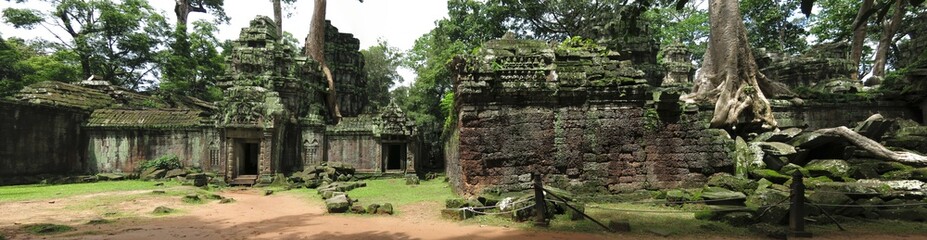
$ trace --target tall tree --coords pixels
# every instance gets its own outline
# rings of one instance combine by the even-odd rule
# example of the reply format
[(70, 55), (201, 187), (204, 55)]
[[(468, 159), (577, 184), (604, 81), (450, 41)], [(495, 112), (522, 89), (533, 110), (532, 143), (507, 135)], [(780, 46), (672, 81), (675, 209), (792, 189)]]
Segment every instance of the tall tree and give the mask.
[(313, 15), (310, 22), (310, 31), (306, 42), (305, 53), (320, 64), (328, 86), (328, 94), (327, 99), (330, 110), (336, 122), (340, 121), (341, 115), (336, 95), (336, 91), (331, 71), (326, 62), (324, 54), (325, 34), (326, 24), (325, 19), (327, 0), (315, 0)]
[(873, 77), (866, 81), (866, 85), (876, 85), (880, 84), (882, 79), (885, 75), (885, 69), (889, 47), (893, 44), (894, 37), (897, 32), (903, 17), (908, 1), (904, 0), (895, 0), (893, 5), (892, 16), (890, 19), (886, 19), (883, 25), (883, 32), (877, 48), (872, 73)]
[(177, 26), (187, 27), (188, 19), (189, 14), (194, 12), (203, 13), (211, 13), (216, 19), (216, 23), (226, 23), (229, 21), (229, 17), (225, 14), (224, 7), (224, 0), (175, 0), (175, 6), (174, 11), (177, 18)]
[(742, 113), (749, 110), (747, 117), (751, 123), (761, 124), (765, 127), (776, 127), (777, 123), (773, 115), (767, 96), (788, 93), (786, 88), (769, 80), (759, 71), (752, 54), (738, 0), (711, 0), (708, 7), (709, 11), (710, 33), (708, 46), (704, 59), (703, 65), (696, 78), (692, 93), (682, 97), (688, 101), (706, 101), (715, 103), (714, 114), (710, 122), (711, 127), (734, 127)]
[(23, 87), (35, 83), (45, 81), (60, 81), (67, 82), (80, 80), (80, 70), (73, 52), (62, 48), (56, 44), (40, 40), (25, 41), (17, 38), (4, 39), (0, 38), (0, 97), (12, 96)]
[(282, 25), (282, 7), (281, 0), (273, 0), (274, 16), (275, 21), (277, 28), (277, 34), (278, 36), (282, 36), (283, 32)]
[(143, 0), (125, 0), (117, 3), (110, 0), (45, 0), (52, 4), (54, 9), (45, 13), (32, 9), (7, 8), (3, 12), (5, 21), (19, 28), (31, 29), (37, 26), (41, 26), (53, 34), (52, 28), (59, 28), (68, 34), (66, 36), (54, 35), (62, 44), (75, 52), (80, 61), (82, 76), (98, 75), (115, 84), (131, 88), (136, 88), (153, 81), (150, 77), (157, 71), (157, 53), (151, 49), (158, 49), (164, 42), (169, 30), (168, 24), (162, 16)]
[[(866, 24), (866, 13), (869, 12), (873, 5), (873, 0), (864, 0), (862, 4), (859, 8), (858, 13), (852, 24), (853, 26), (853, 36), (851, 44), (851, 48), (850, 59), (855, 67), (858, 68), (861, 60), (864, 42), (866, 37), (866, 32), (868, 24)], [(859, 71), (853, 71), (850, 78), (854, 80), (859, 80)]]
[(366, 93), (372, 107), (382, 107), (389, 103), (390, 97), (389, 92), (389, 88), (395, 84), (402, 81), (402, 77), (398, 74), (397, 69), (402, 63), (402, 55), (399, 49), (392, 47), (384, 40), (380, 39), (377, 44), (361, 51), (364, 56), (365, 63), (364, 68), (366, 72), (367, 86)]
[[(192, 23), (192, 30), (188, 36), (182, 36), (186, 43), (188, 51), (183, 56), (174, 51), (162, 51), (165, 59), (164, 68), (165, 73), (160, 86), (162, 91), (173, 94), (196, 97), (209, 101), (220, 100), (219, 90), (215, 88), (215, 84), (223, 73), (227, 66), (223, 57), (217, 49), (222, 45), (215, 35), (218, 31), (217, 27), (211, 23), (203, 20), (199, 20)], [(188, 66), (171, 66), (182, 62)], [(176, 70), (185, 70), (179, 74)], [(184, 79), (177, 78), (185, 75)]]

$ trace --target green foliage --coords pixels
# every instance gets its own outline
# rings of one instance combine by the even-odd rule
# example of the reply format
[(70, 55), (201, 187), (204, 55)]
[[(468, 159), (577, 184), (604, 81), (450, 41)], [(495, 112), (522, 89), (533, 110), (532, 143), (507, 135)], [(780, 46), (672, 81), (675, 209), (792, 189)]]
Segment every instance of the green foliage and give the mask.
[(168, 34), (169, 27), (164, 18), (144, 0), (126, 0), (117, 2), (110, 0), (62, 0), (60, 1), (50, 1), (52, 9), (46, 12), (25, 8), (10, 8), (4, 11), (4, 21), (12, 24), (17, 27), (30, 29), (39, 24), (48, 30), (58, 28), (56, 32), (62, 31), (67, 34), (57, 34), (61, 44), (74, 53), (80, 63), (81, 77), (96, 75), (115, 84), (135, 89), (152, 81), (149, 74), (157, 71), (157, 51), (151, 51), (161, 47)]
[(32, 234), (39, 235), (49, 235), (67, 232), (75, 230), (74, 228), (69, 226), (63, 225), (44, 223), (38, 224), (31, 224), (23, 226), (22, 229)]
[(750, 44), (754, 48), (765, 48), (770, 51), (783, 52), (793, 54), (797, 54), (809, 47), (805, 39), (808, 34), (804, 29), (808, 22), (797, 10), (800, 2), (796, 0), (782, 1), (756, 0), (742, 0), (740, 3), (740, 8), (743, 15)]
[(591, 39), (585, 39), (579, 36), (574, 36), (572, 37), (567, 37), (558, 47), (558, 49), (563, 50), (597, 50), (603, 48), (597, 44)]
[(442, 99), (440, 103), (440, 106), (445, 116), (443, 127), (445, 129), (450, 129), (452, 125), (456, 122), (456, 115), (454, 111), (455, 106), (454, 99), (454, 92), (447, 92)]
[(72, 51), (61, 49), (58, 45), (40, 41), (25, 41), (15, 38), (5, 39), (0, 39), (0, 97), (13, 95), (23, 87), (35, 83), (45, 81), (59, 81), (68, 82), (80, 79), (76, 58)]
[(192, 31), (188, 33), (185, 27), (179, 25), (172, 34), (173, 38), (169, 43), (171, 50), (160, 52), (164, 73), (160, 88), (166, 93), (176, 95), (193, 96), (208, 101), (215, 101), (221, 99), (221, 94), (215, 94), (215, 85), (224, 73), (227, 66), (222, 55), (217, 49), (221, 44), (215, 35), (218, 31), (215, 25), (202, 19), (192, 23)]
[(852, 41), (853, 32), (853, 23), (862, 4), (860, 0), (817, 0), (816, 2), (820, 7), (820, 11), (811, 16), (810, 34), (818, 39), (818, 42)]
[(3, 14), (4, 22), (8, 23), (12, 25), (17, 28), (23, 28), (30, 29), (34, 28), (37, 24), (43, 21), (43, 17), (39, 11), (31, 9), (24, 9), (8, 8), (3, 10)]
[(522, 36), (529, 36), (540, 39), (564, 39), (570, 36), (580, 36), (586, 38), (592, 38), (605, 37), (609, 28), (633, 22), (632, 17), (636, 20), (636, 15), (643, 12), (650, 5), (650, 1), (635, 1), (631, 3), (627, 1), (615, 0), (589, 1), (544, 1), (522, 0), (495, 0), (486, 2), (489, 11), (494, 11), (494, 16), (502, 19), (497, 22), (506, 23), (506, 27)]
[(707, 9), (700, 9), (696, 7), (706, 0), (701, 1), (691, 1), (682, 8), (677, 10), (675, 6), (661, 6), (655, 7), (644, 13), (642, 17), (644, 21), (650, 23), (654, 38), (663, 46), (667, 46), (674, 43), (683, 43), (692, 53), (692, 57), (696, 62), (700, 62), (707, 48), (707, 43), (709, 32), (708, 16)]
[(182, 168), (182, 164), (177, 156), (172, 154), (168, 154), (170, 155), (165, 155), (151, 160), (145, 161), (140, 167), (140, 169), (147, 169), (152, 168), (169, 170), (170, 169), (177, 169)]
[(402, 81), (402, 77), (398, 74), (397, 69), (402, 63), (402, 55), (399, 49), (392, 47), (384, 40), (380, 39), (377, 44), (361, 51), (364, 57), (365, 62), (364, 67), (367, 77), (367, 85), (366, 94), (370, 105), (376, 108), (386, 106), (390, 99), (389, 88), (395, 84)]

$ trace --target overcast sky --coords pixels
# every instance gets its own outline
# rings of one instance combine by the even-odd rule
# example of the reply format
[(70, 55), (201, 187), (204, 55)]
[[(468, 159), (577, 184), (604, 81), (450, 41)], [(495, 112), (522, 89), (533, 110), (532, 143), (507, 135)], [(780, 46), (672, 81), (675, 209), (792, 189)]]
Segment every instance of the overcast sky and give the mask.
[[(417, 38), (434, 28), (434, 21), (447, 17), (447, 2), (439, 0), (365, 0), (363, 4), (355, 0), (330, 0), (327, 5), (327, 18), (342, 32), (351, 33), (360, 40), (362, 49), (376, 44), (378, 38), (383, 38), (392, 46), (405, 50), (410, 49)], [(272, 1), (268, 0), (225, 0), (225, 12), (231, 19), (230, 24), (220, 25), (217, 37), (221, 40), (237, 38), (241, 28), (248, 26), (249, 21), (258, 15), (273, 17)], [(283, 29), (302, 41), (308, 32), (314, 1), (310, 0), (298, 0), (294, 5), (284, 7), (284, 16)], [(56, 40), (48, 31), (40, 27), (32, 30), (16, 29), (4, 22), (0, 27), (0, 33), (4, 37), (17, 37), (27, 39), (38, 37)], [(163, 15), (172, 23), (177, 20), (173, 12), (174, 1), (168, 0), (148, 1), (154, 8), (163, 11)], [(48, 9), (49, 5), (41, 1), (33, 0), (22, 4), (16, 4), (11, 1), (0, 1), (0, 10), (11, 7), (24, 8)], [(212, 20), (211, 14), (190, 13), (189, 22), (203, 19)], [(405, 80), (404, 85), (408, 85), (413, 79), (414, 75), (409, 69), (399, 69)], [(291, 16), (287, 17), (288, 12)]]

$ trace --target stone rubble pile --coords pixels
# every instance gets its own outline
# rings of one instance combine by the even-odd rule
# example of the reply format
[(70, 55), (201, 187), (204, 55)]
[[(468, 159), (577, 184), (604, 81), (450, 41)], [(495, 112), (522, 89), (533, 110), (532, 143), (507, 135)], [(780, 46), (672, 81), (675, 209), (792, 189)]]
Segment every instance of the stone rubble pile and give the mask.
[(307, 188), (315, 188), (335, 182), (355, 181), (359, 178), (355, 176), (355, 168), (349, 164), (334, 162), (330, 163), (324, 162), (322, 163), (305, 167), (303, 171), (295, 172), (289, 177), (289, 181), (298, 185), (304, 186)]
[[(535, 216), (535, 198), (533, 190), (519, 193), (509, 193), (504, 196), (490, 194), (486, 194), (468, 199), (458, 198), (447, 199), (445, 202), (446, 209), (442, 209), (442, 216), (449, 219), (458, 220), (464, 220), (479, 215), (494, 215), (516, 221), (525, 221), (531, 219)], [(566, 206), (564, 202), (557, 198), (545, 193), (545, 201), (547, 208), (546, 216), (551, 216), (565, 214), (569, 215), (571, 220), (583, 220), (582, 214), (573, 210)], [(557, 188), (549, 186), (544, 186), (545, 189), (568, 201), (570, 205), (582, 211), (585, 209), (584, 204), (577, 202), (572, 202), (574, 199), (574, 195), (567, 191)]]
[[(786, 224), (789, 208), (788, 201), (793, 173), (801, 173), (806, 190), (806, 199), (812, 204), (817, 204), (821, 208), (810, 206), (807, 211), (810, 217), (829, 222), (821, 212), (848, 217), (896, 219), (915, 221), (927, 221), (927, 167), (909, 165), (882, 159), (849, 143), (846, 139), (795, 129), (787, 129), (775, 132), (769, 132), (753, 136), (748, 140), (737, 137), (735, 155), (736, 167), (735, 174), (720, 173), (712, 175), (703, 189), (670, 190), (660, 197), (672, 202), (691, 201), (708, 203), (713, 209), (696, 215), (702, 218), (725, 221), (735, 224), (759, 222), (774, 224)], [(876, 115), (857, 125), (853, 130), (894, 150), (906, 147), (911, 150), (922, 151), (927, 130), (927, 126), (889, 120)]]

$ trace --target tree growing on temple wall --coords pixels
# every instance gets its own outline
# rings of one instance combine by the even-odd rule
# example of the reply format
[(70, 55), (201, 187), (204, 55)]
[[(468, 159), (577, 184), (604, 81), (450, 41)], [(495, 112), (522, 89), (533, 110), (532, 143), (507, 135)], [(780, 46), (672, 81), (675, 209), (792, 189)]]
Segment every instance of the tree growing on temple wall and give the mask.
[(778, 83), (772, 82), (759, 71), (749, 44), (745, 27), (738, 0), (712, 0), (709, 4), (710, 33), (708, 47), (704, 57), (703, 65), (695, 79), (695, 85), (691, 93), (683, 96), (682, 100), (697, 102), (715, 102), (714, 114), (710, 122), (711, 127), (731, 127), (737, 124), (741, 115), (745, 112), (750, 113), (745, 116), (748, 121), (770, 128), (776, 127), (777, 123), (773, 115), (767, 96), (791, 94), (786, 87)]

